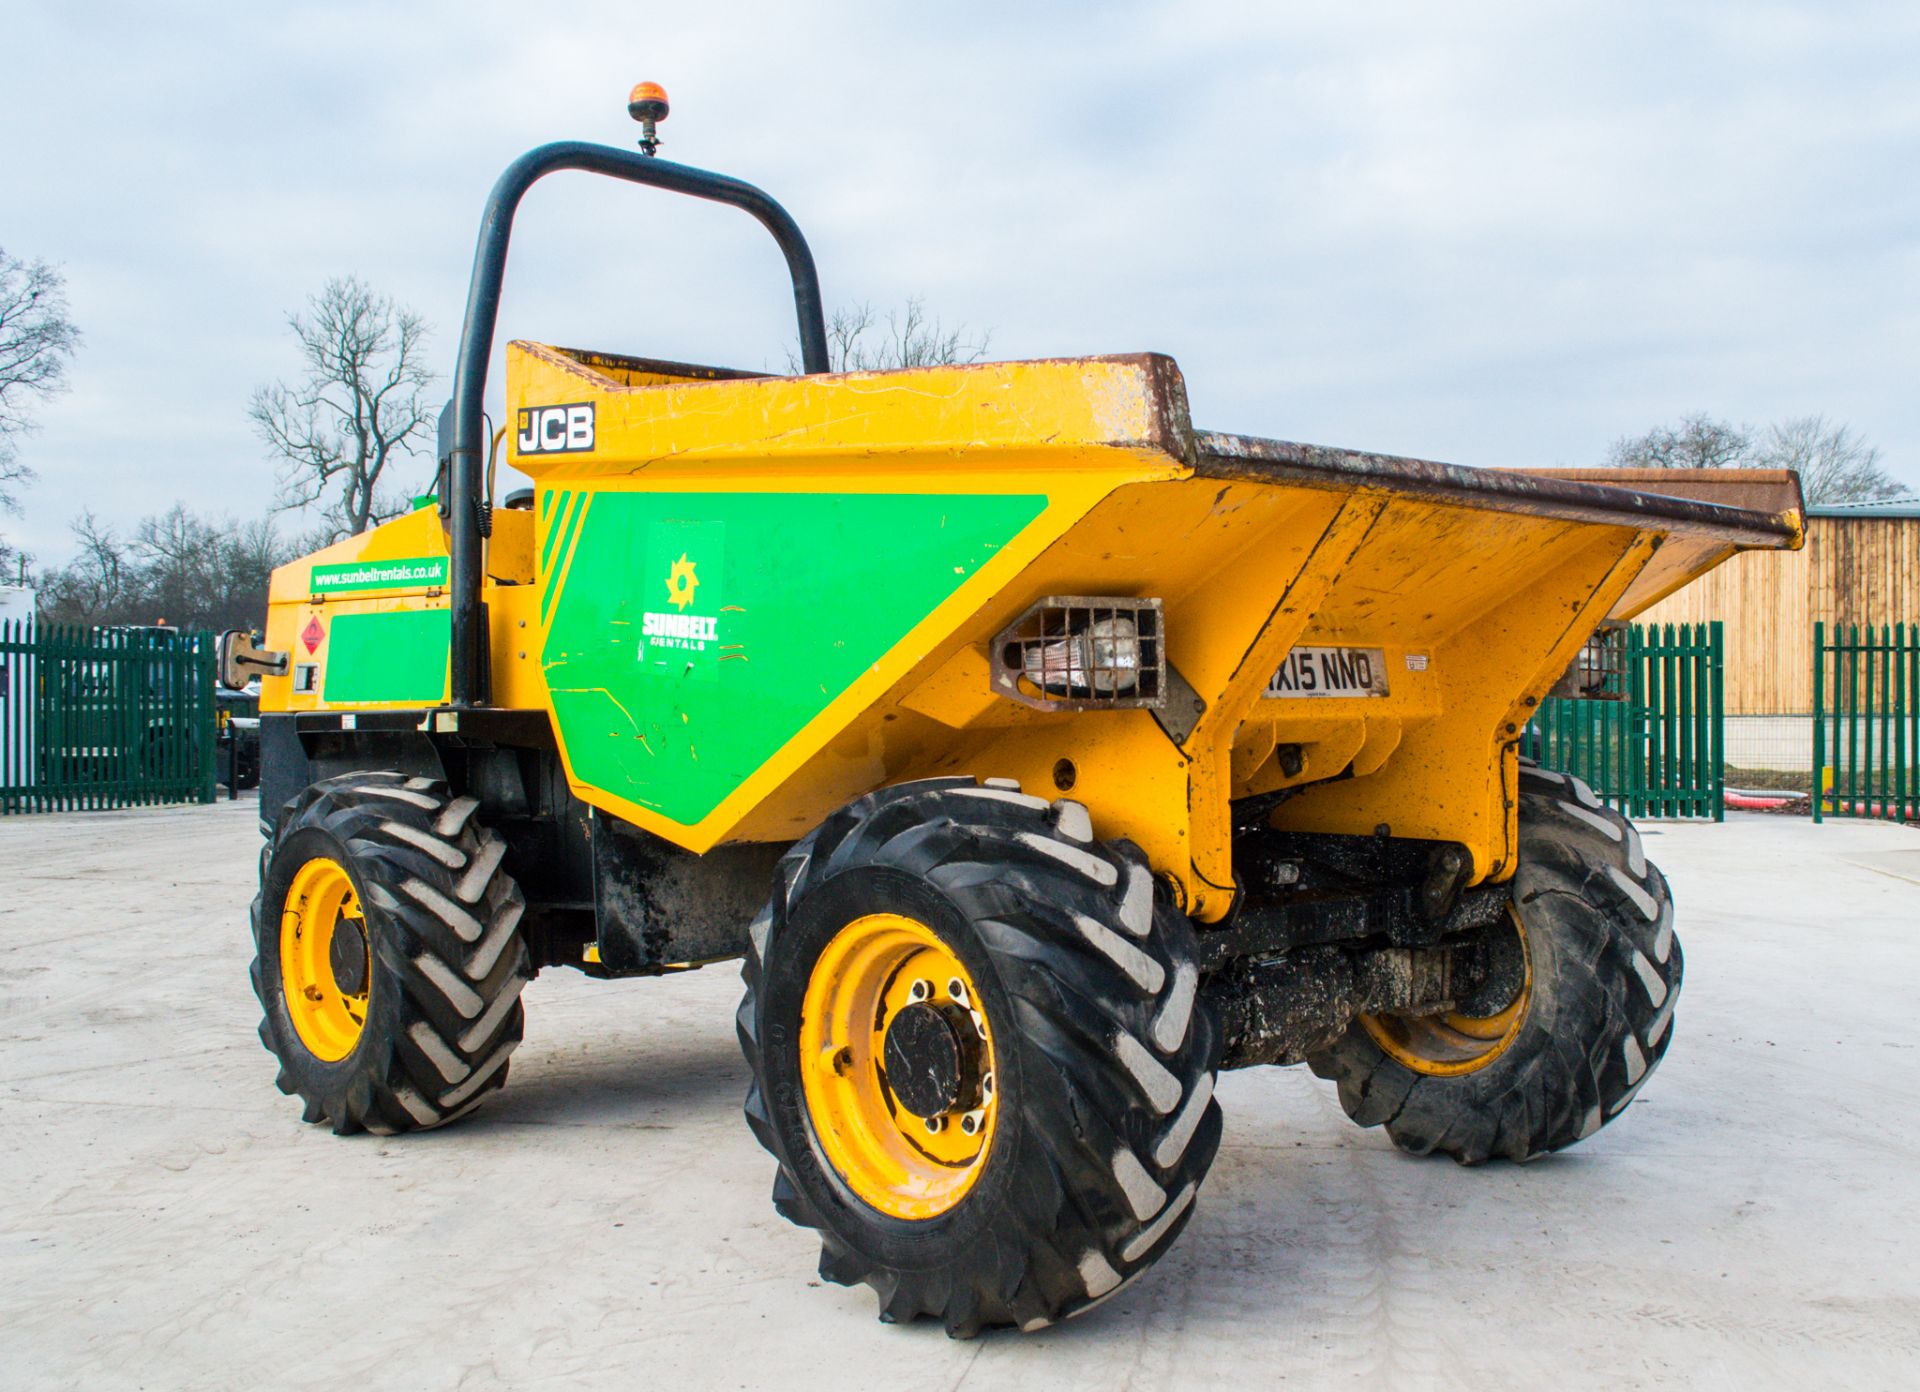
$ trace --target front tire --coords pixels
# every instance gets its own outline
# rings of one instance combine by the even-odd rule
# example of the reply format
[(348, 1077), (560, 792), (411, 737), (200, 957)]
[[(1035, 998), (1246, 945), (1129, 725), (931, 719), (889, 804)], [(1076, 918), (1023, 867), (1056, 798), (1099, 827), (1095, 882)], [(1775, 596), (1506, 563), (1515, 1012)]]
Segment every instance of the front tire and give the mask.
[(256, 953), (250, 976), (264, 1012), (259, 1038), (280, 1063), (278, 1088), (303, 1100), (305, 1121), (330, 1124), (337, 1135), (365, 1130), (385, 1135), (435, 1127), (464, 1115), (505, 1081), (508, 1059), (523, 1035), (521, 991), (533, 972), (518, 926), (525, 904), (520, 890), (501, 867), (506, 843), (475, 820), (476, 799), (453, 796), (443, 783), (390, 773), (354, 773), (312, 785), (284, 808), (261, 864), (261, 889), (251, 911)]
[(1515, 913), (1523, 945), (1523, 986), (1512, 1002), (1492, 1002), (1484, 1015), (1421, 1020), (1390, 1017), (1355, 1021), (1336, 1046), (1308, 1060), (1313, 1072), (1337, 1082), (1343, 1109), (1362, 1126), (1383, 1125), (1396, 1146), (1417, 1154), (1442, 1153), (1468, 1165), (1499, 1156), (1522, 1161), (1581, 1141), (1620, 1115), (1650, 1077), (1671, 1042), (1673, 1013), (1683, 976), (1683, 957), (1673, 930), (1672, 898), (1663, 875), (1644, 855), (1638, 832), (1578, 778), (1523, 764), (1519, 777), (1520, 851), (1513, 884)]
[[(1199, 993), (1192, 927), (1158, 895), (1143, 855), (1129, 843), (1094, 842), (1084, 806), (1024, 796), (1012, 785), (939, 780), (878, 791), (838, 812), (782, 859), (775, 897), (752, 926), (738, 1033), (754, 1077), (745, 1108), (751, 1129), (778, 1161), (773, 1202), (786, 1218), (820, 1232), (822, 1277), (875, 1289), (883, 1321), (935, 1316), (958, 1338), (998, 1324), (1033, 1329), (1090, 1308), (1156, 1261), (1182, 1230), (1220, 1141), (1221, 1115), (1212, 1097), (1218, 1030)], [(923, 1070), (901, 1035), (916, 1010), (945, 1051)]]

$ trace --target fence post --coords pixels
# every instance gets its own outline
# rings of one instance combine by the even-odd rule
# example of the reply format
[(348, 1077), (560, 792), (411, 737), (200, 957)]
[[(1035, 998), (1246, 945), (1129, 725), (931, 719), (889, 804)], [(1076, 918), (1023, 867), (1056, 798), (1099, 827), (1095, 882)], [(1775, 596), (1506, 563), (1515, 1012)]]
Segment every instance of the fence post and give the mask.
[(1903, 816), (1908, 819), (1920, 818), (1920, 733), (1920, 624), (1904, 625), (1902, 660), (1898, 658), (1903, 676), (1903, 709), (1906, 717), (1902, 724), (1903, 732), (1911, 732), (1905, 747), (1905, 764)]
[(1887, 707), (1891, 718), (1883, 737), (1883, 753), (1886, 764), (1882, 784), (1886, 815), (1903, 820), (1906, 814), (1904, 740), (1904, 732), (1909, 716), (1904, 681), (1905, 625), (1896, 623), (1888, 627), (1886, 654)]
[[(214, 641), (211, 634), (195, 634), (193, 653), (196, 678), (195, 728), (199, 732), (196, 745), (200, 753), (201, 804), (211, 804), (216, 798), (215, 727), (215, 668)], [(229, 778), (236, 777), (230, 770)]]
[(17, 786), (24, 781), (16, 771), (17, 724), (21, 690), (25, 684), (25, 660), (15, 635), (16, 620), (0, 620), (0, 814), (13, 812)]
[(1891, 669), (1893, 665), (1893, 632), (1889, 625), (1881, 624), (1878, 658), (1880, 670), (1880, 743), (1876, 782), (1882, 815), (1891, 815), (1890, 799), (1892, 792), (1891, 777), (1893, 765), (1891, 734), (1897, 718), (1892, 708)]
[[(1864, 705), (1861, 689), (1861, 667), (1865, 654), (1857, 624), (1850, 624), (1848, 635), (1848, 702), (1845, 714), (1847, 723), (1847, 812), (1854, 813), (1860, 805), (1861, 785), (1861, 715)], [(1870, 687), (1870, 659), (1866, 659), (1869, 664), (1868, 678)]]
[(1825, 696), (1825, 623), (1817, 620), (1814, 625), (1814, 636), (1812, 772), (1810, 782), (1812, 819), (1817, 824), (1823, 820), (1824, 789), (1822, 783), (1826, 751), (1824, 716)]
[(1725, 816), (1724, 700), (1723, 681), (1724, 657), (1724, 633), (1722, 620), (1715, 620), (1708, 624), (1710, 673), (1709, 741), (1711, 746), (1708, 759), (1713, 820), (1723, 823)]
[(1679, 680), (1681, 674), (1674, 657), (1675, 637), (1673, 626), (1668, 624), (1656, 630), (1661, 678), (1661, 734), (1660, 761), (1653, 773), (1652, 783), (1660, 797), (1650, 803), (1650, 813), (1657, 817), (1673, 817), (1677, 805), (1672, 798), (1680, 741), (1682, 695)]
[(1862, 803), (1870, 816), (1875, 806), (1874, 796), (1877, 768), (1875, 753), (1875, 733), (1884, 714), (1877, 699), (1876, 670), (1883, 666), (1876, 648), (1874, 626), (1868, 623), (1863, 643), (1863, 656), (1866, 684), (1865, 704), (1866, 714), (1862, 736), (1862, 755), (1860, 771)]
[(1688, 815), (1698, 810), (1698, 789), (1695, 780), (1696, 733), (1700, 706), (1703, 697), (1702, 662), (1693, 642), (1698, 634), (1698, 625), (1682, 624), (1675, 631), (1675, 661), (1678, 680), (1676, 710), (1678, 719), (1676, 772), (1669, 785), (1679, 793), (1673, 808), (1675, 815)]
[(1920, 817), (1920, 622), (1908, 626), (1906, 635), (1907, 647), (1906, 655), (1909, 726), (1912, 737), (1909, 742), (1909, 767), (1908, 776), (1909, 790), (1915, 804), (1915, 814)]
[(1646, 752), (1643, 727), (1646, 722), (1645, 706), (1644, 639), (1640, 625), (1633, 625), (1628, 630), (1627, 671), (1627, 710), (1623, 721), (1622, 757), (1628, 801), (1628, 817), (1635, 820), (1645, 814), (1645, 805), (1642, 790), (1645, 778)]
[(1888, 752), (1889, 768), (1888, 777), (1884, 781), (1891, 804), (1891, 816), (1903, 820), (1907, 817), (1905, 735), (1909, 712), (1905, 680), (1905, 625), (1896, 623), (1891, 626), (1891, 639), (1888, 655), (1891, 685), (1890, 709), (1894, 712), (1891, 727), (1892, 744)]

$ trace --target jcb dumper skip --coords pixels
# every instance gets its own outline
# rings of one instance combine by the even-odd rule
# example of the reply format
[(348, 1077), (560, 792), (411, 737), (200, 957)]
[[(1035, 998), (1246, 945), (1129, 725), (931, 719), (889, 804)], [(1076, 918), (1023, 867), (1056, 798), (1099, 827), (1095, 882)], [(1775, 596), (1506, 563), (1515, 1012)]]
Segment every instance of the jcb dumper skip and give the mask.
[[(820, 1234), (824, 1277), (872, 1285), (886, 1319), (934, 1315), (953, 1333), (1054, 1322), (1111, 1295), (1166, 1251), (1188, 1219), (1221, 1137), (1216, 1069), (1303, 1061), (1336, 1084), (1347, 1112), (1412, 1152), (1523, 1160), (1586, 1138), (1624, 1110), (1668, 1049), (1682, 966), (1668, 888), (1632, 826), (1576, 779), (1529, 765), (1518, 746), (1535, 705), (1582, 668), (1588, 638), (1742, 548), (1798, 546), (1801, 513), (1790, 475), (1763, 509), (1194, 430), (1175, 363), (1155, 354), (829, 374), (814, 265), (794, 222), (756, 188), (635, 152), (559, 143), (511, 165), (487, 204), (443, 442), (438, 502), (277, 570), (264, 643), (231, 637), (228, 677), (262, 667), (263, 857), (252, 972), (282, 1088), (338, 1133), (409, 1131), (458, 1119), (503, 1084), (523, 1027), (522, 988), (544, 967), (617, 978), (743, 958), (748, 1125), (776, 1160), (775, 1207)], [(806, 372), (773, 377), (519, 342), (507, 346), (503, 462), (487, 453), (481, 411), (511, 217), (527, 187), (557, 169), (583, 170), (744, 208), (773, 232), (791, 272)], [(497, 464), (532, 481), (491, 503)]]

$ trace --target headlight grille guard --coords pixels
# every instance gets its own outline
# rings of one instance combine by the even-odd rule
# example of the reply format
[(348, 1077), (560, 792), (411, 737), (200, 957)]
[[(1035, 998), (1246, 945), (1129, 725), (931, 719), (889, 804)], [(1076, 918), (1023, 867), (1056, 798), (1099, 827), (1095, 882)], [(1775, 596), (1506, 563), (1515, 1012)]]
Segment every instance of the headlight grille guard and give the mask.
[(994, 638), (990, 655), (992, 687), (996, 692), (1031, 708), (1049, 712), (1125, 708), (1158, 710), (1166, 704), (1168, 684), (1161, 599), (1102, 596), (1051, 596), (1038, 600)]

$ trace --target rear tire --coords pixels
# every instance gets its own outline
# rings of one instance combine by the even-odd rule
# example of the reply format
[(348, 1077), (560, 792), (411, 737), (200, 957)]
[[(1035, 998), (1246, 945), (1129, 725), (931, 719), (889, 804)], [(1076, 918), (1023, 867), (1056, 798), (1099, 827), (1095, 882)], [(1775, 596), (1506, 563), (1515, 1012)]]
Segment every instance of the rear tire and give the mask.
[[(278, 1087), (303, 1101), (305, 1121), (330, 1124), (337, 1135), (363, 1130), (386, 1134), (436, 1127), (467, 1113), (506, 1080), (508, 1059), (523, 1035), (521, 991), (533, 972), (518, 926), (525, 905), (520, 889), (501, 868), (506, 843), (475, 820), (476, 799), (453, 796), (441, 782), (393, 773), (354, 773), (313, 784), (283, 809), (261, 861), (261, 890), (251, 910), (256, 953), (250, 976), (264, 1011), (259, 1038), (280, 1062)], [(330, 882), (346, 904), (338, 914), (302, 914)], [(340, 940), (337, 948), (303, 952), (301, 934), (319, 932)]]
[[(778, 1212), (822, 1236), (821, 1276), (873, 1287), (885, 1322), (933, 1315), (957, 1338), (1000, 1324), (1034, 1329), (1090, 1308), (1147, 1268), (1179, 1235), (1218, 1147), (1222, 1117), (1212, 1094), (1218, 1044), (1215, 1022), (1199, 994), (1193, 929), (1157, 892), (1144, 856), (1129, 842), (1095, 843), (1084, 806), (1024, 796), (1013, 785), (937, 780), (878, 791), (838, 812), (782, 859), (773, 900), (752, 926), (738, 1034), (754, 1076), (745, 1107), (750, 1127), (779, 1163), (773, 1198)], [(857, 1163), (836, 1169), (805, 1069), (803, 1005), (824, 952), (878, 916), (924, 926), (964, 972), (984, 1017), (995, 1077), (993, 1124), (966, 1188), (930, 1216), (906, 1218)], [(885, 1096), (909, 1143), (915, 1139), (905, 1086)]]
[(1469, 1165), (1497, 1156), (1523, 1161), (1583, 1140), (1622, 1113), (1648, 1079), (1667, 1050), (1684, 969), (1667, 882), (1643, 854), (1639, 833), (1577, 778), (1523, 764), (1519, 779), (1520, 849), (1513, 890), (1530, 969), (1529, 997), (1515, 1032), (1483, 1066), (1449, 1076), (1392, 1056), (1362, 1021), (1355, 1021), (1335, 1047), (1308, 1060), (1315, 1074), (1337, 1081), (1342, 1106), (1362, 1126), (1383, 1125), (1396, 1145), (1415, 1154), (1442, 1153)]

